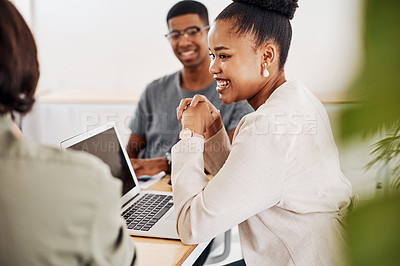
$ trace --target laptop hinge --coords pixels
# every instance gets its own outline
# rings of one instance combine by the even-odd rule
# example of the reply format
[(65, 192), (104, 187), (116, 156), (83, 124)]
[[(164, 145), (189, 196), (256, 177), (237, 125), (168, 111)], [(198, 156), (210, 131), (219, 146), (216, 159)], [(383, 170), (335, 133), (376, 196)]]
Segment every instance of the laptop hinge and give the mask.
[(137, 194), (125, 203), (122, 205), (122, 209), (123, 208), (138, 196), (140, 195), (138, 194)]

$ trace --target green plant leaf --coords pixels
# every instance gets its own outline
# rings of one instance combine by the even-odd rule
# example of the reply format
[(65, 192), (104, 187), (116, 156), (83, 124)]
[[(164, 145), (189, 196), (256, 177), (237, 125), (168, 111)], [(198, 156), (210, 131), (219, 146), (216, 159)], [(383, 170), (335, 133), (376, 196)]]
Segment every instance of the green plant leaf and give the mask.
[(365, 50), (365, 64), (360, 76), (350, 88), (349, 92), (359, 95), (363, 95), (365, 100), (362, 104), (347, 109), (341, 114), (342, 122), (342, 128), (341, 136), (346, 139), (356, 134), (362, 134), (375, 133), (381, 130), (392, 126), (400, 118), (400, 16), (398, 12), (400, 9), (400, 1), (396, 0), (367, 0), (366, 5), (365, 28), (364, 36)]

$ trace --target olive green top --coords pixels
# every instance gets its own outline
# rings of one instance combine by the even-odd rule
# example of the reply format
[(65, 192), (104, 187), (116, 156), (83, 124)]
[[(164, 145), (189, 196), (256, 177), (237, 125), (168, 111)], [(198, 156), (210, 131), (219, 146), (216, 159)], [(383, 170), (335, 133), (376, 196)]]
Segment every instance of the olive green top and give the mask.
[(67, 152), (57, 149), (47, 147), (16, 136), (13, 132), (13, 125), (11, 119), (4, 115), (0, 115), (0, 265), (131, 265), (134, 255), (134, 247), (133, 242), (126, 230), (124, 221), (120, 214), (121, 181), (112, 177), (109, 168), (98, 159), (82, 152)]

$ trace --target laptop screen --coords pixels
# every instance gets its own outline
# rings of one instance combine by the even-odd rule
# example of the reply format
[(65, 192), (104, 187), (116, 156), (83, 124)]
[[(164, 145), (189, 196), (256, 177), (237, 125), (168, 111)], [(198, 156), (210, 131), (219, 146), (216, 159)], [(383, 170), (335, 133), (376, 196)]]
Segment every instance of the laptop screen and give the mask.
[(135, 187), (135, 184), (128, 166), (123, 153), (121, 145), (120, 145), (114, 128), (111, 128), (98, 134), (90, 137), (67, 148), (67, 149), (71, 149), (85, 151), (99, 158), (109, 166), (111, 170), (113, 176), (120, 179), (123, 183), (122, 194), (123, 195)]

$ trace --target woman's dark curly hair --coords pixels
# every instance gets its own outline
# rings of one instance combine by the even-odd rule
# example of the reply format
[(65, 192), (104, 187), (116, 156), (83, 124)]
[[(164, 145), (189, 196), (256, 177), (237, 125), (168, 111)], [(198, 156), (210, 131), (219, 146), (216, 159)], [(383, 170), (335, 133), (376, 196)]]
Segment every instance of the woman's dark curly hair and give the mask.
[(34, 102), (34, 95), (39, 77), (39, 68), (36, 45), (32, 33), (22, 17), (13, 4), (6, 0), (0, 0), (0, 115), (17, 112), (23, 114), (30, 111)]
[(234, 31), (239, 34), (245, 34), (249, 33), (253, 35), (255, 39), (255, 47), (259, 47), (263, 43), (267, 41), (274, 41), (278, 46), (280, 58), (279, 65), (279, 69), (282, 70), (286, 62), (290, 45), (292, 34), (292, 28), (289, 20), (293, 18), (295, 11), (298, 6), (298, 0), (233, 0), (233, 2), (220, 13), (214, 21), (225, 20), (232, 20)]

